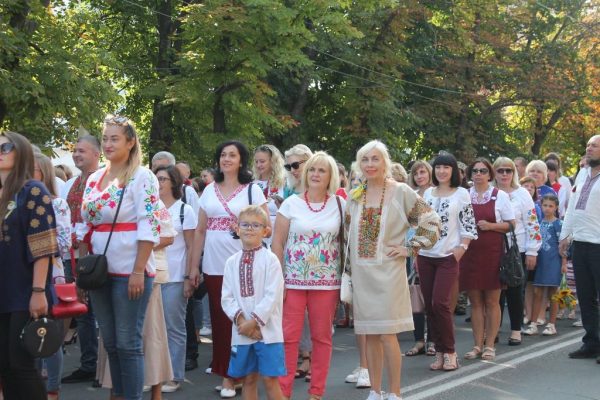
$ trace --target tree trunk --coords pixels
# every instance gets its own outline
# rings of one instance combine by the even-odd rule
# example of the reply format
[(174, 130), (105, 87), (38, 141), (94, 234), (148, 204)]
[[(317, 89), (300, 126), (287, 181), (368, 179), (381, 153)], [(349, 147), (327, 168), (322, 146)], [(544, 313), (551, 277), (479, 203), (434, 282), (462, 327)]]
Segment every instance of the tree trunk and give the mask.
[(222, 104), (223, 100), (223, 94), (217, 94), (213, 108), (213, 132), (218, 133), (222, 133), (222, 134), (226, 133), (225, 111)]

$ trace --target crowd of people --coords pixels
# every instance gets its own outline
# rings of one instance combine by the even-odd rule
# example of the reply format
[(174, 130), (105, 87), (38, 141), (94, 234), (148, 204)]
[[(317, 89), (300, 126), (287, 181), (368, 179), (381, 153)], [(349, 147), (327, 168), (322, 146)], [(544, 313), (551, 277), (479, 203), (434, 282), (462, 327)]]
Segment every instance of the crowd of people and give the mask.
[[(445, 151), (428, 160), (415, 160), (405, 167), (391, 160), (387, 147), (377, 139), (362, 145), (348, 170), (327, 153), (298, 144), (282, 153), (267, 143), (250, 152), (242, 142), (228, 140), (215, 148), (214, 165), (192, 179), (189, 165), (163, 150), (153, 156), (150, 169), (143, 166), (139, 137), (133, 122), (123, 116), (107, 116), (100, 140), (90, 135), (78, 138), (72, 158), (80, 174), (63, 181), (50, 159), (18, 132), (0, 133), (0, 270), (0, 383), (4, 400), (59, 399), (61, 384), (88, 381), (110, 389), (110, 399), (137, 400), (148, 389), (153, 399), (181, 389), (187, 371), (198, 367), (198, 338), (212, 333), (212, 358), (206, 371), (223, 378), (217, 390), (221, 398), (234, 398), (241, 387), (243, 399), (258, 399), (257, 385), (260, 379), (270, 400), (291, 399), (296, 378), (309, 381), (308, 399), (322, 400), (332, 359), (333, 326), (353, 326), (359, 351), (358, 366), (345, 380), (369, 391), (368, 400), (401, 399), (402, 354), (396, 334), (414, 330), (415, 344), (404, 356), (432, 355), (431, 371), (455, 371), (465, 359), (495, 360), (498, 340), (520, 346), (525, 335), (557, 335), (558, 289), (567, 275), (577, 292), (584, 334), (582, 347), (568, 355), (573, 358), (600, 358), (599, 317), (600, 255), (600, 134), (590, 138), (579, 169), (572, 179), (563, 175), (560, 157), (552, 152), (542, 160), (476, 158), (466, 165)], [(63, 378), (63, 348), (49, 357), (36, 360), (17, 342), (27, 321), (48, 315), (55, 301), (54, 282), (75, 280), (77, 259), (104, 252), (108, 260), (108, 281), (99, 288), (79, 293), (89, 312), (65, 321), (65, 345), (78, 339), (81, 351), (79, 368)], [(460, 355), (454, 335), (454, 313), (464, 309), (465, 300), (469, 303), (474, 346)], [(518, 246), (525, 280), (509, 286), (500, 279), (500, 267), (508, 246)], [(508, 339), (497, 337), (506, 304), (511, 328)], [(339, 302), (345, 273), (351, 280), (351, 302)], [(384, 372), (388, 388), (382, 386)]]

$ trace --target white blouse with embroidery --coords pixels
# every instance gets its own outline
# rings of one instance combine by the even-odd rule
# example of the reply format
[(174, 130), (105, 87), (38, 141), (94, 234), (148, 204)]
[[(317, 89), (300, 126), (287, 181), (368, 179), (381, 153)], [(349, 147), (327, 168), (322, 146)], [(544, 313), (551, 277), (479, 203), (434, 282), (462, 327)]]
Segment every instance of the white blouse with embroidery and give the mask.
[[(502, 190), (498, 189), (497, 197), (495, 199), (495, 214), (497, 223), (505, 221), (514, 220), (515, 216), (508, 194)], [(474, 187), (471, 187), (469, 191), (472, 204), (485, 204), (491, 200), (492, 200), (492, 194), (495, 187), (489, 185), (488, 189), (483, 194), (482, 199), (479, 199), (476, 191)]]
[(441, 220), (441, 225), (440, 238), (431, 249), (427, 249), (420, 250), (419, 254), (423, 256), (435, 258), (447, 257), (453, 254), (453, 249), (459, 245), (462, 238), (477, 239), (477, 227), (473, 210), (468, 191), (464, 188), (458, 187), (451, 195), (443, 197), (436, 196), (432, 193), (434, 188), (428, 188), (424, 193), (423, 198), (436, 212)]
[[(149, 241), (155, 244), (159, 243), (160, 235), (160, 222), (156, 215), (159, 208), (158, 181), (153, 172), (144, 167), (139, 167), (127, 184), (116, 224), (132, 223), (137, 225), (135, 230), (119, 230), (118, 224), (113, 233), (106, 255), (108, 259), (109, 274), (119, 276), (128, 276), (132, 272), (137, 254), (137, 241)], [(107, 172), (105, 167), (91, 174), (87, 182), (83, 197), (82, 208), (82, 217), (87, 227), (77, 234), (79, 240), (83, 240), (88, 232), (92, 231), (90, 242), (92, 251), (99, 254), (103, 252), (110, 233), (110, 226), (113, 222), (122, 189), (115, 180), (109, 182), (103, 190), (98, 187), (99, 183)], [(154, 276), (155, 270), (154, 257), (151, 253), (146, 266), (146, 271), (149, 276)], [(105, 228), (100, 231), (96, 230), (101, 224)]]
[[(515, 233), (520, 252), (532, 256), (537, 256), (538, 251), (541, 247), (542, 241), (538, 219), (536, 212), (535, 205), (531, 196), (527, 190), (522, 187), (520, 187), (509, 193), (510, 200), (515, 214)], [(506, 234), (510, 239), (509, 233)]]
[[(200, 209), (207, 215), (207, 226), (202, 264), (202, 272), (211, 275), (221, 276), (224, 272), (225, 262), (229, 257), (242, 249), (240, 239), (234, 239), (231, 235), (231, 225), (237, 221), (237, 217), (242, 209), (248, 205), (248, 184), (240, 185), (226, 200), (221, 194), (217, 185), (214, 181), (206, 187), (200, 199)], [(259, 185), (252, 185), (252, 203), (256, 205), (262, 205), (267, 202)]]

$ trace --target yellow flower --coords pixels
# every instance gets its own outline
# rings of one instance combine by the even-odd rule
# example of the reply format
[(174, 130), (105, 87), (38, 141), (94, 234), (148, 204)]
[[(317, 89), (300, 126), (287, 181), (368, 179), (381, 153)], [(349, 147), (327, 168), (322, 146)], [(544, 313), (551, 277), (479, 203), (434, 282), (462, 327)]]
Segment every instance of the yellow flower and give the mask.
[(351, 198), (355, 201), (359, 201), (361, 198), (366, 187), (366, 185), (365, 184), (361, 184), (351, 191), (350, 194)]

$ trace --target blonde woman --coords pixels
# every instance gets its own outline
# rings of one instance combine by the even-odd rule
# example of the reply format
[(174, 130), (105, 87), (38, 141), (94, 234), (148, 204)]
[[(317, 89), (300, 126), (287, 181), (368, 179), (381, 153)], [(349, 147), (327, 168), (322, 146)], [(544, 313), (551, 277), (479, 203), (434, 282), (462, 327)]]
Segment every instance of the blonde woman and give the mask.
[[(262, 190), (267, 202), (271, 224), (274, 224), (278, 209), (284, 196), (285, 177), (284, 162), (283, 157), (277, 148), (271, 145), (266, 144), (257, 147), (254, 152), (253, 173), (255, 178), (254, 183), (258, 185)], [(270, 245), (271, 238), (268, 238), (264, 240)]]
[[(434, 210), (406, 184), (396, 182), (390, 179), (391, 162), (386, 146), (377, 140), (365, 144), (357, 153), (357, 160), (364, 183), (352, 192), (346, 215), (349, 245), (349, 261), (352, 269), (354, 324), (356, 334), (367, 334), (367, 353), (370, 381), (372, 389), (367, 400), (383, 400), (382, 385), (382, 376), (384, 361), (387, 368), (390, 389), (386, 399), (395, 400), (400, 398), (401, 356), (397, 333), (413, 330), (413, 326), (406, 270), (406, 259), (408, 255), (421, 249), (431, 248), (439, 238), (440, 220)], [(410, 225), (416, 227), (416, 231), (406, 248), (406, 234)]]
[(144, 377), (144, 357), (142, 343), (142, 333), (146, 310), (155, 274), (153, 247), (160, 242), (159, 220), (156, 216), (159, 206), (158, 182), (151, 170), (141, 166), (141, 150), (138, 136), (134, 125), (127, 117), (109, 116), (104, 123), (102, 138), (102, 148), (108, 165), (91, 174), (87, 182), (82, 203), (82, 216), (86, 229), (77, 233), (79, 240), (85, 240), (96, 254), (105, 249), (121, 196), (122, 202), (107, 251), (109, 280), (102, 288), (90, 291), (101, 333), (108, 356), (113, 385), (112, 397), (141, 400)]
[(286, 180), (287, 180), (284, 192), (284, 198), (288, 198), (290, 195), (301, 193), (303, 189), (301, 179), (304, 164), (313, 154), (311, 150), (306, 146), (302, 144), (297, 144), (285, 152), (285, 162), (284, 167), (287, 172)]
[(392, 178), (398, 182), (403, 183), (407, 183), (408, 181), (408, 176), (406, 171), (404, 167), (399, 163), (392, 163), (391, 172), (391, 174)]
[(275, 225), (275, 236), (271, 247), (284, 269), (285, 287), (283, 313), (283, 328), (287, 376), (280, 379), (283, 394), (287, 399), (291, 398), (299, 344), (306, 314), (308, 314), (313, 350), (311, 370), (312, 374), (309, 391), (310, 399), (317, 400), (324, 396), (326, 380), (329, 370), (332, 348), (332, 326), (339, 297), (340, 279), (340, 261), (341, 245), (339, 235), (345, 201), (335, 194), (339, 186), (338, 168), (333, 158), (323, 152), (316, 152), (306, 163), (301, 178), (303, 193), (291, 196), (284, 202), (279, 210)]

